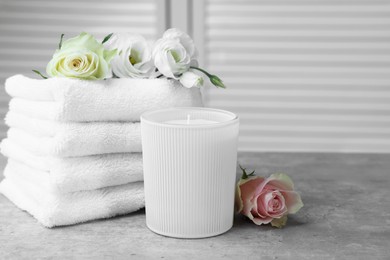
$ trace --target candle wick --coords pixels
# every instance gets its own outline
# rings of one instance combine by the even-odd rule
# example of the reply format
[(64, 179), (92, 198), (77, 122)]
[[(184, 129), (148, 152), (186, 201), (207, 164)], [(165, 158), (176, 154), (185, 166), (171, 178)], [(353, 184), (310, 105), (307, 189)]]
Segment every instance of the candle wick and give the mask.
[(187, 118), (187, 124), (190, 124), (190, 115), (188, 113)]

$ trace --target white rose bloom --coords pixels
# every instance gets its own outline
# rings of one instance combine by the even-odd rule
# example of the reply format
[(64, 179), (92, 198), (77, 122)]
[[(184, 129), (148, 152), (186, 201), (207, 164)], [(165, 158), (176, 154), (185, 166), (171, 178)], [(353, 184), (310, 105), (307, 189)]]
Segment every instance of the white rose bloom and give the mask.
[(204, 81), (203, 77), (193, 72), (189, 71), (183, 73), (180, 78), (179, 80), (182, 85), (187, 88), (195, 87), (199, 87), (203, 86), (204, 82)]
[(76, 37), (64, 41), (60, 49), (56, 50), (51, 60), (47, 65), (46, 70), (47, 74), (52, 77), (65, 77), (82, 79), (87, 80), (94, 80), (107, 78), (111, 77), (110, 62), (117, 54), (117, 50), (106, 50), (103, 45), (99, 42), (90, 34), (84, 32)]
[(116, 48), (120, 54), (112, 60), (111, 64), (113, 73), (118, 77), (123, 78), (129, 77), (134, 78), (145, 78), (149, 77), (154, 68), (152, 60), (152, 56), (151, 49), (149, 45), (143, 36), (126, 33), (121, 33), (119, 34), (114, 34), (111, 38), (106, 44), (111, 48)]
[(186, 34), (176, 29), (169, 29), (164, 33), (163, 37), (157, 41), (153, 50), (153, 54), (154, 64), (156, 66), (160, 73), (167, 77), (177, 79), (185, 72), (189, 70), (190, 66), (196, 66), (197, 62), (195, 59), (196, 54), (196, 50), (193, 42), (191, 38)]

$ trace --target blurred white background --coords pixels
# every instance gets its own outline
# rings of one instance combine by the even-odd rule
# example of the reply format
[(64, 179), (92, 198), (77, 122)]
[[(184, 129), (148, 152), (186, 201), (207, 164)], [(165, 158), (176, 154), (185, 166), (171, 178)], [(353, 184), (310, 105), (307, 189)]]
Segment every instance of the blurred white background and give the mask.
[[(160, 37), (165, 28), (176, 27), (186, 31), (193, 36), (199, 50), (201, 65), (222, 78), (228, 86), (226, 90), (207, 88), (204, 92), (207, 106), (222, 108), (236, 112), (241, 117), (240, 151), (366, 152), (373, 153), (390, 153), (390, 0), (184, 0), (115, 0), (111, 1), (85, 0), (0, 0), (0, 83), (4, 83), (5, 78), (18, 73), (34, 77), (31, 69), (45, 70), (46, 65), (58, 45), (60, 34), (65, 32), (65, 37), (72, 37), (83, 31), (90, 32), (100, 39), (111, 32), (127, 32), (140, 33), (152, 40)], [(1, 84), (0, 99), (0, 117), (4, 118), (9, 100)], [(0, 138), (4, 138), (7, 128), (1, 123)]]

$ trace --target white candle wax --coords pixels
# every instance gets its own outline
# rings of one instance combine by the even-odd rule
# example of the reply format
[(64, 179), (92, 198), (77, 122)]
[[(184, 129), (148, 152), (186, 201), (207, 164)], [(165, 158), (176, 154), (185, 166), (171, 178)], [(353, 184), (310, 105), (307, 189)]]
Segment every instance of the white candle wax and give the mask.
[(192, 119), (190, 120), (172, 120), (166, 121), (164, 122), (168, 124), (183, 125), (204, 125), (216, 123), (218, 122), (216, 121), (201, 119)]
[(239, 122), (235, 114), (222, 110), (203, 108), (173, 108), (147, 112), (141, 116), (141, 132), (142, 138), (146, 215), (146, 225), (154, 232), (167, 236), (186, 238), (195, 238), (212, 236), (220, 234), (230, 229), (233, 223), (235, 181), (236, 175), (237, 145)]

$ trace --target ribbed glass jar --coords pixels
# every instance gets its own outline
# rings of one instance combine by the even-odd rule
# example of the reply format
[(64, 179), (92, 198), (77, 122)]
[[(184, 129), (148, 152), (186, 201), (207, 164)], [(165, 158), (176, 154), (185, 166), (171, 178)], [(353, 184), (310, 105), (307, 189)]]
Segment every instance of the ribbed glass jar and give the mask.
[(226, 232), (232, 227), (234, 211), (234, 197), (237, 155), (237, 144), (239, 129), (239, 121), (237, 116), (230, 112), (216, 109), (191, 107), (193, 108), (175, 108), (159, 110), (144, 113), (141, 117), (141, 132), (142, 136), (146, 213), (146, 222), (149, 229), (161, 235), (183, 238), (197, 238), (213, 236)]

